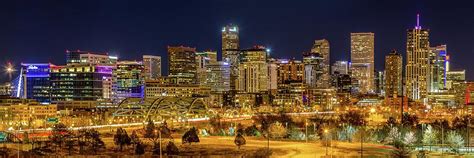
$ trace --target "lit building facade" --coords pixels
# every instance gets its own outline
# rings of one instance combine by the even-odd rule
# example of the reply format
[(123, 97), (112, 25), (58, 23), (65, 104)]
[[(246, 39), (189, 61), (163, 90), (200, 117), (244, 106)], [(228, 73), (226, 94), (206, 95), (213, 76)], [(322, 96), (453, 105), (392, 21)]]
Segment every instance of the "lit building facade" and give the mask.
[(349, 62), (347, 61), (336, 61), (331, 67), (332, 74), (335, 74), (335, 72), (338, 72), (338, 74), (349, 74)]
[(385, 75), (384, 71), (377, 71), (373, 73), (375, 74), (374, 78), (374, 86), (375, 88), (374, 92), (380, 96), (384, 96), (385, 94)]
[(278, 67), (277, 70), (277, 75), (278, 91), (273, 102), (274, 104), (282, 106), (294, 105), (298, 106), (304, 104), (302, 99), (305, 88), (304, 81), (304, 64), (298, 60), (294, 60), (280, 59), (276, 62)]
[(209, 88), (210, 86), (210, 91), (213, 93), (222, 93), (226, 92), (230, 90), (230, 66), (231, 65), (226, 62), (222, 61), (210, 64), (206, 67), (206, 78), (205, 83)]
[(105, 92), (110, 92), (111, 90), (106, 88), (108, 87), (103, 84), (109, 84), (113, 72), (114, 66), (104, 66), (78, 65), (69, 65), (65, 66), (51, 66), (50, 78), (51, 86), (51, 102), (60, 101), (91, 101), (102, 100)]
[(121, 61), (117, 63), (117, 67), (113, 72), (113, 88), (114, 98), (117, 102), (127, 98), (132, 97), (143, 97), (144, 83), (144, 67), (141, 62), (133, 61)]
[(303, 53), (304, 73), (304, 81), (307, 87), (310, 88), (323, 88), (324, 84), (322, 77), (323, 77), (323, 59), (320, 54), (307, 53)]
[(233, 25), (228, 25), (222, 28), (222, 61), (229, 63), (231, 68), (231, 89), (233, 90), (237, 89), (236, 88), (238, 73), (239, 61), (240, 61), (239, 57), (240, 53), (239, 34), (239, 29), (237, 26)]
[(374, 33), (367, 32), (369, 33), (351, 33), (351, 72), (352, 78), (355, 78), (359, 83), (359, 93), (370, 93), (375, 91), (374, 79)]
[(465, 77), (465, 70), (451, 70), (447, 72), (447, 88), (450, 93), (454, 94), (456, 98), (456, 102), (455, 104), (456, 106), (460, 106), (464, 105), (465, 101), (465, 96), (466, 92), (467, 84)]
[(145, 97), (147, 98), (168, 97), (191, 97), (199, 95), (199, 96), (208, 95), (209, 95), (209, 89), (203, 88), (198, 85), (174, 84), (162, 84), (162, 83), (151, 80), (147, 80), (145, 88)]
[(351, 78), (349, 74), (339, 74), (339, 73), (337, 70), (332, 76), (332, 87), (334, 87), (335, 88), (337, 93), (345, 93), (350, 94), (352, 89), (352, 82)]
[(237, 87), (240, 92), (252, 93), (267, 92), (268, 90), (268, 75), (267, 56), (267, 52), (265, 48), (261, 46), (256, 46), (251, 49), (242, 50), (241, 55), (238, 74), (238, 80)]
[(195, 84), (197, 81), (197, 74), (196, 53), (196, 49), (194, 48), (181, 46), (175, 47), (170, 47), (169, 45), (168, 49), (169, 67), (169, 77), (172, 78), (172, 82), (176, 84)]
[(144, 71), (144, 75), (145, 79), (155, 79), (161, 77), (162, 72), (161, 71), (161, 57), (159, 56), (147, 55), (143, 55), (143, 61)]
[(403, 66), (403, 62), (402, 55), (393, 50), (392, 52), (385, 57), (385, 87), (384, 85), (385, 91), (385, 98), (387, 98), (402, 95), (402, 88)]
[(51, 102), (51, 87), (50, 74), (51, 66), (55, 66), (48, 63), (22, 63), (21, 73), (21, 78), (19, 83), (23, 90), (21, 90), (22, 94), (18, 97), (37, 100), (39, 102)]
[(275, 60), (274, 59), (270, 59), (267, 63), (268, 67), (268, 88), (270, 93), (272, 94), (276, 93), (276, 92), (278, 88), (278, 70), (278, 66)]
[(314, 56), (318, 56), (322, 59), (321, 66), (322, 75), (319, 81), (316, 82), (322, 82), (318, 85), (322, 88), (329, 88), (330, 86), (330, 80), (331, 76), (330, 72), (330, 46), (329, 41), (325, 39), (320, 39), (322, 40), (315, 40), (315, 42), (311, 50), (311, 54), (316, 55)]
[(100, 53), (88, 51), (83, 51), (79, 50), (73, 51), (66, 50), (66, 60), (67, 64), (86, 64), (84, 63), (95, 65), (113, 65), (117, 62), (118, 58), (115, 56), (110, 56), (106, 53)]
[(429, 83), (428, 88), (430, 92), (438, 92), (441, 90), (446, 89), (447, 79), (446, 77), (448, 69), (449, 63), (449, 57), (447, 54), (447, 46), (445, 45), (438, 45), (440, 46), (431, 47), (430, 49), (429, 62), (430, 66), (429, 77)]
[(414, 29), (409, 29), (407, 32), (407, 44), (406, 48), (407, 54), (406, 71), (405, 75), (406, 81), (405, 85), (408, 98), (414, 100), (419, 100), (425, 98), (428, 90), (429, 74), (430, 65), (429, 64), (429, 54), (430, 50), (429, 35), (429, 29), (422, 29), (418, 22)]
[(80, 52), (81, 54), (79, 55), (81, 64), (82, 63), (86, 63), (96, 65), (115, 65), (117, 62), (118, 58), (115, 56), (110, 56), (106, 54), (95, 54), (91, 52)]
[(196, 64), (197, 81), (199, 84), (200, 85), (204, 85), (206, 84), (207, 74), (207, 69), (208, 65), (217, 63), (217, 52), (208, 51), (206, 52), (197, 52), (196, 55)]

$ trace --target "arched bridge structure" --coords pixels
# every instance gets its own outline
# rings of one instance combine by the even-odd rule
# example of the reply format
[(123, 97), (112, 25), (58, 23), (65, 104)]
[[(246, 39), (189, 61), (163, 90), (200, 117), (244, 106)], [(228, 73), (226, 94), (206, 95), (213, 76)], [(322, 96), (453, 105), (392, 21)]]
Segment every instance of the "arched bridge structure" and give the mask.
[(208, 117), (213, 114), (211, 110), (208, 107), (206, 102), (202, 98), (198, 97), (161, 97), (157, 98), (128, 98), (124, 100), (119, 104), (117, 108), (113, 114), (114, 120), (118, 120), (123, 121), (123, 120), (137, 122), (145, 121), (149, 118), (156, 121), (165, 119), (184, 120), (194, 118)]

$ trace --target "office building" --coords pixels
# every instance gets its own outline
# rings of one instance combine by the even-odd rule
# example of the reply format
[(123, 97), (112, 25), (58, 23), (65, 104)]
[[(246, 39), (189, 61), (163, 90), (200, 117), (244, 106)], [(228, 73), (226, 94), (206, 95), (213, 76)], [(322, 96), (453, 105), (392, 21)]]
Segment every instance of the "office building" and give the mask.
[(347, 61), (336, 61), (331, 67), (331, 74), (335, 74), (335, 72), (338, 72), (338, 74), (349, 74), (349, 62)]
[(385, 87), (384, 85), (385, 91), (385, 98), (387, 98), (402, 95), (402, 84), (403, 66), (402, 55), (393, 50), (392, 52), (385, 57)]
[(206, 52), (197, 52), (196, 55), (196, 64), (197, 81), (199, 84), (200, 85), (204, 85), (206, 84), (207, 74), (207, 66), (211, 64), (216, 64), (217, 62), (217, 52), (208, 51)]
[(311, 54), (318, 55), (322, 60), (321, 64), (322, 72), (321, 81), (317, 81), (322, 83), (319, 84), (321, 88), (326, 88), (330, 87), (331, 82), (330, 81), (331, 76), (330, 72), (330, 45), (328, 41), (329, 40), (323, 39), (319, 40), (315, 40), (314, 44), (311, 50)]
[(48, 63), (22, 63), (21, 73), (19, 85), (16, 87), (23, 88), (18, 92), (23, 93), (16, 97), (38, 100), (36, 101), (40, 102), (51, 102), (51, 94), (50, 96), (51, 91), (50, 70), (53, 65)]
[(67, 64), (85, 64), (85, 63), (93, 65), (113, 65), (117, 62), (118, 58), (115, 56), (110, 56), (106, 53), (102, 53), (87, 51), (83, 51), (79, 50), (73, 51), (66, 50), (66, 60)]
[(447, 54), (447, 46), (445, 45), (440, 45), (438, 46), (432, 47), (430, 48), (429, 61), (430, 66), (429, 73), (429, 82), (428, 86), (429, 92), (438, 92), (444, 89), (446, 89), (447, 84), (446, 81), (446, 75), (448, 70), (449, 62), (449, 57)]
[(109, 85), (113, 70), (115, 66), (83, 65), (51, 66), (50, 76), (51, 88), (51, 102), (60, 101), (95, 101), (104, 99), (104, 93), (110, 93)]
[(374, 33), (351, 33), (351, 72), (352, 78), (356, 79), (359, 83), (359, 93), (371, 93), (375, 91), (374, 82)]
[(161, 57), (159, 56), (147, 55), (143, 55), (144, 76), (145, 78), (146, 79), (156, 79), (162, 76), (161, 68)]
[(181, 46), (174, 47), (168, 46), (168, 51), (169, 76), (174, 84), (195, 84), (197, 81), (197, 75), (196, 52), (195, 54), (196, 50), (197, 49), (189, 47)]
[(425, 98), (428, 90), (429, 68), (430, 70), (429, 59), (430, 46), (429, 39), (429, 29), (423, 29), (419, 24), (419, 15), (417, 18), (417, 24), (415, 28), (407, 30), (407, 41), (406, 45), (407, 55), (406, 71), (405, 75), (406, 81), (405, 85), (408, 98), (412, 100), (419, 100)]
[(117, 67), (113, 72), (113, 88), (114, 98), (117, 102), (127, 98), (132, 97), (139, 97), (139, 98), (143, 97), (144, 85), (144, 67), (142, 62), (132, 61), (121, 61), (117, 63)]
[(239, 34), (239, 30), (237, 26), (235, 25), (228, 25), (222, 28), (222, 61), (229, 63), (231, 68), (231, 89), (234, 90), (236, 89), (237, 79), (238, 70), (239, 64), (240, 59), (239, 58), (240, 53)]
[(322, 79), (323, 75), (323, 59), (320, 54), (307, 53), (303, 53), (304, 73), (304, 77), (305, 77), (304, 81), (307, 87), (310, 88), (324, 88), (324, 80)]
[(212, 93), (221, 93), (228, 92), (230, 89), (230, 66), (231, 65), (226, 62), (222, 61), (210, 64), (206, 67), (206, 78), (205, 82), (206, 86), (210, 87), (211, 94)]
[(268, 79), (269, 79), (268, 75), (267, 54), (267, 50), (262, 46), (256, 46), (250, 49), (242, 50), (241, 55), (238, 74), (238, 79), (237, 88), (240, 92), (253, 93), (268, 92)]
[(275, 97), (273, 101), (274, 104), (282, 106), (299, 106), (303, 105), (302, 95), (305, 89), (304, 82), (304, 64), (298, 60), (279, 59), (276, 61), (277, 67), (277, 74), (278, 92)]

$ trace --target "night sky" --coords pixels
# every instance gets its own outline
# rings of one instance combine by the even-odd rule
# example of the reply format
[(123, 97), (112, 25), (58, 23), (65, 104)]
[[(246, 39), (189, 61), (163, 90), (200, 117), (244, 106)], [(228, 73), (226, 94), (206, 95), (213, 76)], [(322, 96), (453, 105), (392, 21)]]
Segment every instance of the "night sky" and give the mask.
[[(405, 55), (406, 30), (415, 26), (417, 13), (421, 14), (421, 26), (431, 30), (430, 38), (431, 45), (447, 44), (453, 69), (467, 69), (468, 80), (474, 80), (474, 67), (472, 63), (474, 56), (474, 4), (470, 1), (410, 0), (383, 1), (377, 0), (324, 0), (193, 0), (152, 0), (148, 1), (104, 0), (34, 0), (28, 1), (20, 0), (0, 1), (0, 63), (13, 62), (18, 69), (20, 62), (49, 62), (59, 65), (65, 64), (65, 50), (83, 50), (107, 52), (112, 55), (118, 55), (120, 59), (141, 60), (141, 54), (161, 55), (163, 59), (163, 71), (167, 73), (166, 45), (183, 45), (195, 47), (199, 50), (220, 50), (221, 36), (221, 28), (229, 22), (240, 26), (240, 39), (242, 49), (258, 44), (264, 45), (272, 49), (272, 56), (279, 58), (302, 58), (301, 52), (310, 50), (315, 39), (327, 38), (331, 46), (331, 61), (350, 59), (350, 32), (375, 32), (375, 61), (377, 70), (383, 70), (384, 56), (394, 49)], [(6, 75), (1, 75), (0, 81), (5, 81)]]

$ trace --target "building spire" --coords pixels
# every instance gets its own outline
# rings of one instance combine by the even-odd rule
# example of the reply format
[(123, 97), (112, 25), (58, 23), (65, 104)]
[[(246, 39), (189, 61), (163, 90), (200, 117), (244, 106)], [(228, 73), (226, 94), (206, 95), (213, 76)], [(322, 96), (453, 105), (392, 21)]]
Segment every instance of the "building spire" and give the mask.
[(421, 29), (420, 22), (419, 24), (420, 20), (420, 16), (421, 15), (417, 14), (417, 24), (415, 28), (417, 29)]

